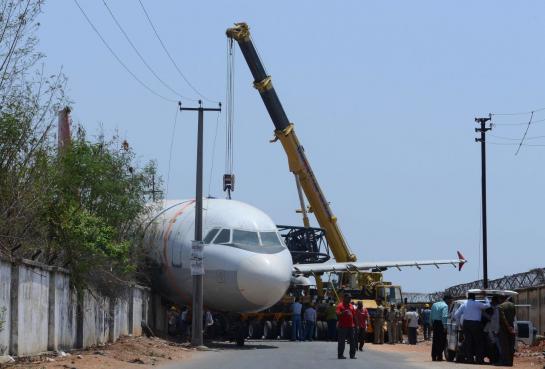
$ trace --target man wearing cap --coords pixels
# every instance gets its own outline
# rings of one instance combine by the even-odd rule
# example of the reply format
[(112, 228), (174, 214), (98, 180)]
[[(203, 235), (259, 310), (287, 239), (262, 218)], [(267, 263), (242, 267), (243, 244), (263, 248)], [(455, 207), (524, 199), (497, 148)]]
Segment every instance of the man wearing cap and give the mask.
[(431, 324), (430, 319), (431, 313), (430, 306), (429, 304), (425, 304), (423, 309), (421, 313), (422, 320), (422, 324), (424, 339), (426, 341), (430, 340), (431, 332)]
[(430, 321), (433, 331), (432, 351), (431, 353), (433, 361), (443, 361), (443, 353), (446, 346), (447, 321), (448, 315), (448, 306), (452, 300), (452, 296), (445, 294), (442, 301), (435, 302), (431, 308), (430, 317)]
[(356, 326), (356, 311), (351, 302), (351, 295), (347, 293), (343, 297), (343, 301), (338, 304), (336, 311), (339, 318), (338, 321), (338, 359), (346, 359), (344, 352), (346, 340), (348, 340), (350, 348), (349, 349), (350, 359), (356, 359), (355, 352), (356, 354), (356, 344), (354, 331)]

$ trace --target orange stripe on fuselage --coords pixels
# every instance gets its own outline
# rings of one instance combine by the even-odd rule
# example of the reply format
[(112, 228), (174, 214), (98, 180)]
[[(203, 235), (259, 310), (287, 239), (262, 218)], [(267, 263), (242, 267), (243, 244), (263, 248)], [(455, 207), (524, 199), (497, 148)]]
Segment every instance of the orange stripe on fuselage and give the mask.
[(167, 249), (169, 238), (172, 232), (172, 229), (175, 223), (177, 218), (183, 214), (187, 208), (195, 202), (195, 200), (191, 200), (186, 203), (182, 205), (181, 209), (176, 212), (173, 217), (169, 220), (169, 224), (165, 233), (163, 237), (163, 266), (168, 280), (176, 291), (178, 293), (182, 296), (186, 294), (189, 300), (189, 294), (184, 293), (179, 287), (176, 282), (177, 282), (174, 274), (171, 269), (170, 263), (168, 262)]

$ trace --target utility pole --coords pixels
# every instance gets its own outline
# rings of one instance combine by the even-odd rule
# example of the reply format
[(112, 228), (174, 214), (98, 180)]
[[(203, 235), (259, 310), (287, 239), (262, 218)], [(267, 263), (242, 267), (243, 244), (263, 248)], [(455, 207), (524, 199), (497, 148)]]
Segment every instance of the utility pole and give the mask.
[(194, 240), (192, 244), (191, 264), (192, 284), (192, 336), (191, 343), (195, 346), (203, 346), (203, 277), (204, 273), (203, 258), (202, 226), (203, 170), (203, 139), (204, 111), (221, 111), (221, 103), (219, 103), (219, 108), (203, 108), (201, 99), (199, 101), (199, 108), (188, 108), (182, 107), (181, 102), (179, 102), (180, 111), (198, 111), (198, 117), (197, 154), (196, 177), (196, 192), (195, 215), (195, 229)]
[(483, 118), (475, 118), (475, 122), (480, 125), (480, 128), (475, 128), (475, 132), (480, 133), (480, 138), (475, 138), (475, 141), (481, 143), (481, 181), (482, 203), (482, 224), (483, 256), (483, 288), (488, 288), (488, 276), (487, 253), (487, 212), (486, 179), (486, 132), (492, 129), (491, 126), (486, 128), (486, 123), (492, 119), (490, 114), (489, 117)]

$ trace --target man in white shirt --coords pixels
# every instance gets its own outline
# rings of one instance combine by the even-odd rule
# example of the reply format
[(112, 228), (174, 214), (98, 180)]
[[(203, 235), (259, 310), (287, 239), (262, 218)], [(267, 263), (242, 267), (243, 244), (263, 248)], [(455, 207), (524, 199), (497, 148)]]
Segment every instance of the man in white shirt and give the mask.
[(408, 340), (410, 345), (416, 345), (417, 343), (417, 329), (419, 324), (418, 323), (419, 316), (414, 307), (411, 307), (409, 311), (405, 314), (405, 318), (407, 323), (408, 333)]
[(482, 311), (490, 307), (488, 300), (484, 302), (475, 301), (475, 294), (470, 293), (466, 302), (459, 307), (455, 313), (455, 318), (459, 321), (463, 320), (463, 325), (464, 341), (463, 345), (466, 356), (466, 360), (471, 363), (475, 362), (481, 365), (484, 361), (484, 351), (483, 328), (481, 320), (482, 316)]

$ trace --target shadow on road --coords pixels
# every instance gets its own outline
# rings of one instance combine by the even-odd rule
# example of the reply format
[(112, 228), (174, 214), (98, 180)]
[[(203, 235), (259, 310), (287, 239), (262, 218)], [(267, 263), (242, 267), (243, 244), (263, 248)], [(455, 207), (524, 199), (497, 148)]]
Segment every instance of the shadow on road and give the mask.
[(266, 343), (250, 342), (247, 341), (243, 346), (239, 346), (235, 344), (237, 343), (231, 342), (206, 342), (205, 344), (208, 348), (218, 350), (250, 350), (273, 349), (278, 349), (278, 346), (272, 345)]

